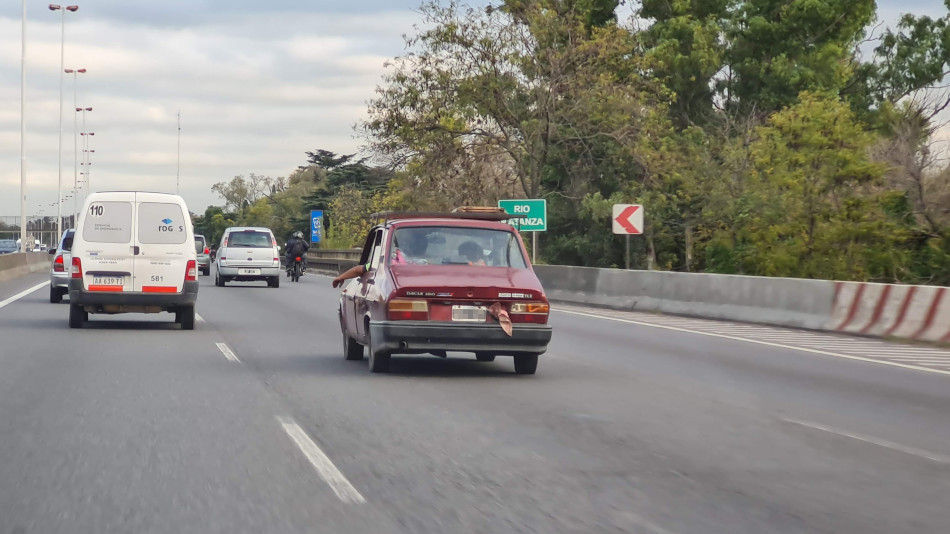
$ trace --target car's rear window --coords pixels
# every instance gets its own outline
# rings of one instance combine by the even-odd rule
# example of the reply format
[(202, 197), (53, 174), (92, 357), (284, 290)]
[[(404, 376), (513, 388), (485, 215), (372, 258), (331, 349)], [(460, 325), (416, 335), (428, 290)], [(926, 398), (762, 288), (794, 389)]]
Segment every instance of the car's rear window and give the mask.
[(97, 243), (131, 243), (132, 211), (132, 206), (130, 202), (110, 201), (92, 202), (84, 219), (82, 233), (83, 241)]
[(186, 242), (187, 236), (187, 224), (180, 206), (174, 203), (148, 202), (139, 203), (138, 216), (138, 241), (143, 244), (181, 244)]
[(205, 240), (203, 236), (199, 236), (195, 238), (195, 245), (196, 253), (203, 254), (206, 247)]
[(67, 231), (63, 239), (63, 242), (60, 250), (63, 252), (67, 252), (71, 251), (72, 246), (74, 238), (74, 231)]
[(244, 231), (238, 231), (230, 233), (228, 239), (227, 246), (232, 247), (259, 248), (269, 248), (273, 246), (273, 242), (269, 233), (261, 231), (248, 230)]
[(514, 233), (502, 230), (446, 226), (448, 227), (410, 227), (400, 228), (395, 231), (390, 252), (390, 262), (395, 263), (410, 263), (456, 265), (469, 265), (522, 268), (527, 266), (520, 244)]

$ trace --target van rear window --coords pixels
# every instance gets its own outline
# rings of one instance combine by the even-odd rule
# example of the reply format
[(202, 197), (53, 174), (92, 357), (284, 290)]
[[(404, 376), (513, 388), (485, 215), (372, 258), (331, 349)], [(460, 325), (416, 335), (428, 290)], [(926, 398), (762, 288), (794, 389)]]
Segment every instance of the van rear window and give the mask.
[(82, 235), (85, 242), (104, 243), (131, 243), (132, 211), (131, 203), (114, 201), (91, 202), (84, 218)]
[(186, 221), (179, 205), (172, 203), (144, 202), (139, 204), (138, 217), (138, 242), (144, 244), (181, 244), (186, 242), (188, 221)]

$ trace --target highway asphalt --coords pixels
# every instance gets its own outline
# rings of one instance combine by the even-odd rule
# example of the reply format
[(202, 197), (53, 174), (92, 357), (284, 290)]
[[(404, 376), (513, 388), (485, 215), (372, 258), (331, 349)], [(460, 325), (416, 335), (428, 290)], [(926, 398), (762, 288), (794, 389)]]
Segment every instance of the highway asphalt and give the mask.
[[(589, 533), (700, 534), (827, 533), (945, 533), (950, 531), (950, 374), (892, 366), (701, 332), (708, 322), (684, 318), (675, 329), (646, 325), (610, 311), (554, 306), (554, 339), (535, 376), (515, 376), (510, 357), (480, 364), (471, 355), (394, 357), (390, 374), (369, 374), (365, 361), (344, 361), (336, 311), (338, 295), (325, 276), (311, 275), (275, 289), (260, 283), (214, 287), (212, 277), (201, 277), (196, 330), (179, 331), (170, 314), (94, 316), (85, 330), (67, 328), (68, 305), (49, 303), (45, 275), (31, 275), (0, 283), (0, 534), (113, 533)], [(838, 349), (853, 339), (838, 336)], [(40, 285), (15, 301), (7, 299)]]

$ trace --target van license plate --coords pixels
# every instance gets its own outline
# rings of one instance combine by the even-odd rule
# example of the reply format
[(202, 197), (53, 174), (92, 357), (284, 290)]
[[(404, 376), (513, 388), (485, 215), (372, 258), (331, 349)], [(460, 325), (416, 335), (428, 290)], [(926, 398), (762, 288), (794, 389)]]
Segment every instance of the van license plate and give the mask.
[(239, 275), (260, 275), (261, 273), (260, 269), (253, 269), (245, 268), (243, 269), (239, 269)]
[(110, 276), (112, 277), (106, 277), (94, 276), (92, 280), (92, 285), (109, 286), (123, 286), (125, 282), (125, 278), (120, 276), (121, 277)]
[(456, 305), (452, 307), (452, 321), (471, 322), (485, 322), (487, 319), (487, 308), (480, 306), (472, 306)]

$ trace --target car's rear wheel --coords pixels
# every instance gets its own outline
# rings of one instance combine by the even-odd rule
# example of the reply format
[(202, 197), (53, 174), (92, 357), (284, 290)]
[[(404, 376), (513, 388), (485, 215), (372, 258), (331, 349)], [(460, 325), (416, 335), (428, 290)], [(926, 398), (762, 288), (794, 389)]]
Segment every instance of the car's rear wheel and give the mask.
[(180, 323), (182, 330), (193, 330), (195, 322), (195, 310), (193, 306), (189, 306), (182, 308), (176, 312), (176, 322)]
[(535, 374), (538, 363), (538, 354), (522, 354), (514, 356), (514, 365), (516, 374)]
[(363, 346), (350, 337), (344, 332), (343, 336), (344, 352), (345, 359), (350, 361), (363, 359), (364, 354), (364, 350)]
[(215, 285), (219, 287), (224, 287), (225, 284), (223, 278), (221, 277), (219, 272), (216, 272), (215, 281)]
[(373, 339), (367, 328), (367, 335), (369, 338), (368, 348), (369, 370), (373, 373), (384, 373), (388, 372), (391, 358), (391, 354), (389, 352), (380, 350), (375, 346)]
[(203, 275), (207, 276), (210, 275), (210, 264), (209, 266), (205, 268), (201, 271)]
[(279, 286), (280, 281), (280, 277), (279, 276), (270, 277), (267, 281), (269, 287), (278, 288)]
[(52, 286), (50, 287), (49, 302), (52, 303), (57, 303), (61, 302), (63, 297), (63, 293), (62, 288)]
[(70, 304), (69, 321), (69, 328), (82, 328), (88, 319), (88, 314), (82, 306), (77, 304)]
[(496, 355), (492, 353), (482, 352), (476, 352), (475, 354), (477, 361), (482, 362), (493, 362)]

